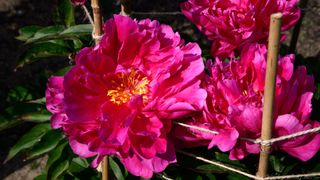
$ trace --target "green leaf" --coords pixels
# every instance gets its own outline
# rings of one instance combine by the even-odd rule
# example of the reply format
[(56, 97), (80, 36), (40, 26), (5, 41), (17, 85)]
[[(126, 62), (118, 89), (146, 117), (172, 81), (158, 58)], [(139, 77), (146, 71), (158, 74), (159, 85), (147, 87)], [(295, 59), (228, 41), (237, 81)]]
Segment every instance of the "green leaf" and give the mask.
[(206, 174), (207, 178), (210, 180), (216, 180), (216, 177), (212, 174)]
[(216, 166), (214, 165), (207, 164), (205, 165), (200, 165), (195, 168), (196, 171), (198, 172), (207, 174), (208, 173), (224, 173), (228, 171), (224, 169)]
[(55, 25), (57, 26), (51, 26), (45, 27), (39, 30), (35, 33), (33, 37), (27, 40), (26, 43), (31, 43), (36, 41), (40, 41), (39, 40), (44, 38), (50, 36), (58, 35), (59, 33), (64, 31), (65, 27), (60, 25)]
[(75, 36), (88, 35), (92, 33), (93, 29), (92, 25), (90, 24), (82, 24), (78, 25), (72, 26), (68, 28), (59, 34), (62, 35), (71, 35)]
[(59, 69), (56, 73), (55, 71), (54, 75), (59, 76), (64, 76), (72, 67), (73, 66), (68, 66), (66, 67), (65, 67), (61, 69)]
[(227, 177), (228, 180), (248, 180), (250, 179), (246, 177), (235, 173), (230, 173)]
[(115, 176), (118, 180), (123, 180), (125, 179), (121, 170), (118, 164), (114, 161), (112, 157), (110, 157), (108, 158), (110, 167), (113, 172)]
[(17, 86), (15, 87), (9, 91), (7, 100), (12, 103), (16, 102), (20, 102), (30, 100), (32, 99), (32, 95), (30, 91), (26, 88), (22, 86)]
[(40, 58), (55, 56), (59, 56), (66, 57), (71, 54), (71, 52), (68, 47), (67, 49), (65, 46), (63, 46), (50, 42), (46, 42), (44, 43), (34, 44), (28, 49), (23, 54), (19, 61), (18, 67), (21, 67), (25, 65), (33, 62), (39, 59)]
[(87, 160), (82, 158), (76, 157), (77, 158), (73, 158), (72, 162), (73, 162), (85, 168), (89, 167), (89, 164)]
[(18, 36), (15, 38), (21, 41), (27, 41), (29, 38), (33, 37), (36, 32), (40, 29), (42, 28), (38, 26), (26, 26), (22, 28), (19, 31), (19, 36)]
[(316, 100), (320, 100), (320, 83), (318, 84), (317, 85), (317, 91), (315, 93), (314, 97)]
[(47, 180), (47, 176), (44, 172), (43, 174), (41, 174), (38, 176), (33, 179), (35, 180)]
[(61, 176), (69, 167), (69, 165), (70, 163), (68, 159), (64, 160), (63, 160), (57, 164), (58, 165), (53, 168), (52, 167), (52, 171), (48, 179), (58, 179), (60, 175)]
[(229, 159), (229, 155), (225, 153), (215, 152), (214, 151), (216, 159), (216, 160), (220, 162), (226, 163), (235, 167), (239, 169), (246, 169), (246, 166), (239, 161), (235, 160), (231, 160)]
[(78, 39), (74, 39), (73, 41), (74, 49), (78, 51), (83, 47), (83, 45), (82, 41)]
[(21, 102), (23, 103), (18, 103), (11, 106), (10, 106), (4, 110), (0, 116), (0, 131), (13, 127), (25, 121), (34, 122), (44, 122), (49, 121), (50, 117), (50, 115), (45, 109), (45, 108), (44, 104), (35, 103), (31, 102)]
[(11, 148), (7, 157), (6, 160), (7, 161), (14, 157), (17, 154), (23, 150), (24, 150), (31, 147), (35, 144), (40, 141), (41, 138), (51, 127), (49, 123), (44, 123), (46, 124), (39, 124), (34, 127), (20, 138), (16, 144)]
[(270, 165), (274, 168), (272, 169), (278, 173), (282, 173), (282, 171), (283, 171), (285, 167), (283, 166), (282, 165), (279, 158), (273, 155), (271, 155), (269, 159), (270, 163)]
[(78, 173), (85, 170), (89, 167), (89, 162), (88, 164), (87, 160), (82, 158), (76, 157), (77, 158), (73, 158), (69, 168), (68, 171), (69, 172), (72, 174), (74, 173)]
[(55, 32), (56, 33), (50, 32), (52, 33), (49, 32), (45, 34), (41, 34), (38, 36), (36, 36), (27, 40), (26, 43), (27, 44), (37, 43), (44, 42), (48, 42), (52, 40), (71, 40), (75, 42), (73, 42), (76, 50), (79, 46), (83, 47), (83, 43), (77, 38), (87, 35), (91, 35), (93, 29), (91, 24), (81, 24), (79, 25), (72, 26), (66, 29), (62, 28)]
[(56, 148), (49, 153), (49, 157), (46, 165), (46, 170), (48, 171), (52, 164), (56, 162), (61, 156), (63, 151), (67, 146), (68, 142), (67, 141), (63, 141), (63, 142), (59, 144)]
[(29, 103), (44, 104), (46, 104), (46, 98), (44, 97), (42, 98), (31, 100), (30, 99)]
[(75, 23), (74, 6), (72, 5), (70, 0), (59, 0), (58, 7), (58, 9), (61, 20), (63, 20), (63, 21), (67, 27), (69, 27), (75, 24)]
[(60, 130), (52, 130), (48, 132), (41, 138), (41, 141), (34, 145), (34, 146), (30, 152), (28, 154), (28, 159), (35, 158), (33, 157), (39, 156), (52, 150), (57, 146), (60, 141), (64, 137)]
[(46, 122), (50, 121), (50, 119), (52, 115), (51, 113), (50, 113), (46, 110), (39, 110), (41, 111), (27, 113), (22, 115), (20, 119), (20, 120), (25, 121), (31, 122), (35, 122), (39, 123)]

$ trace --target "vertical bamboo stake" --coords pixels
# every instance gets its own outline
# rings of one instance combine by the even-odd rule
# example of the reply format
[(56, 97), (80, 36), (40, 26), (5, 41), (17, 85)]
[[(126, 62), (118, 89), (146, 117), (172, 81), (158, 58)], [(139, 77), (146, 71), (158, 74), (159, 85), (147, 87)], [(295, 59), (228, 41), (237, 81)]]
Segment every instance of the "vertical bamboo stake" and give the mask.
[[(273, 120), (274, 101), (276, 77), (278, 61), (279, 49), (280, 42), (281, 26), (282, 14), (280, 13), (271, 14), (270, 21), (269, 37), (268, 44), (267, 63), (265, 83), (264, 92), (264, 99), (263, 114), (261, 136), (261, 140), (268, 140), (272, 138)], [(260, 147), (261, 148), (260, 153), (259, 165), (257, 175), (260, 177), (266, 177), (268, 168), (268, 160), (269, 154), (271, 150), (271, 144), (261, 144)]]
[[(102, 29), (102, 18), (100, 9), (99, 0), (93, 0), (91, 1), (91, 5), (93, 12), (94, 29), (93, 35), (97, 37), (97, 36), (101, 36), (103, 34)], [(99, 38), (96, 38), (95, 41), (96, 44), (98, 44), (100, 40)]]
[[(102, 36), (103, 32), (102, 31), (102, 18), (100, 8), (100, 1), (98, 0), (91, 0), (91, 5), (93, 12), (93, 18), (94, 30), (93, 35), (94, 37), (98, 37)], [(102, 180), (106, 180), (110, 179), (108, 177), (108, 158), (109, 157), (105, 156), (102, 162)], [(95, 38), (95, 44), (97, 44), (100, 42), (100, 38)]]
[(131, 7), (132, 3), (131, 5), (131, 0), (121, 0), (121, 10), (120, 14), (125, 16), (129, 16), (131, 12)]
[(109, 157), (105, 156), (102, 162), (102, 180), (108, 180), (109, 176), (108, 175), (109, 164), (108, 163), (108, 158)]

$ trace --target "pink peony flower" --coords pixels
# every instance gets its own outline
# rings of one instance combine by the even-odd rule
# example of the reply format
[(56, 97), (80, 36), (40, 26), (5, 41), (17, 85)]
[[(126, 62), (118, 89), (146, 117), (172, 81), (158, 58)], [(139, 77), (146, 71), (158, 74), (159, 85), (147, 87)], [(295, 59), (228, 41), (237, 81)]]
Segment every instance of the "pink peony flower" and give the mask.
[(166, 135), (170, 132), (172, 119), (179, 118), (202, 109), (206, 95), (206, 90), (199, 88), (204, 69), (204, 65), (201, 56), (201, 51), (198, 45), (194, 43), (184, 44), (178, 33), (174, 33), (171, 27), (166, 25), (160, 25), (158, 21), (152, 21), (148, 19), (140, 21), (133, 20), (128, 17), (115, 15), (113, 19), (108, 20), (104, 26), (105, 35), (97, 46), (93, 48), (86, 48), (80, 51), (76, 58), (76, 65), (63, 77), (53, 77), (49, 79), (46, 95), (48, 110), (53, 113), (51, 120), (53, 128), (61, 128), (68, 136), (73, 151), (81, 157), (98, 156), (93, 163), (94, 167), (102, 160), (105, 155), (116, 155), (133, 175), (150, 178), (154, 172), (161, 172), (171, 163), (176, 161), (175, 152), (172, 142)]
[(86, 2), (86, 0), (71, 0), (72, 4), (76, 6), (84, 5)]
[[(206, 81), (203, 86), (207, 89), (208, 95), (203, 113), (190, 119), (186, 123), (191, 125), (200, 126), (220, 133), (216, 135), (207, 133), (178, 126), (175, 127), (175, 134), (179, 139), (183, 141), (180, 145), (189, 147), (202, 145), (216, 146), (222, 151), (230, 151), (230, 159), (241, 159), (251, 153), (255, 154), (259, 153), (259, 145), (239, 138), (246, 138), (255, 139), (260, 138), (264, 87), (264, 80), (266, 68), (266, 47), (263, 45), (254, 44), (245, 47), (240, 56), (240, 60), (236, 59), (232, 59), (228, 62), (223, 62), (218, 59), (213, 65), (209, 63), (210, 76), (206, 76)], [(279, 63), (276, 85), (276, 98), (274, 118), (275, 126), (273, 133), (274, 137), (286, 135), (320, 126), (319, 122), (309, 120), (312, 108), (311, 101), (314, 89), (314, 82), (313, 77), (308, 75), (305, 66), (300, 66), (294, 71), (293, 61), (295, 56), (289, 55), (280, 58)], [(301, 160), (306, 161), (313, 157), (320, 148), (320, 134), (311, 134), (289, 140), (278, 142), (273, 144), (273, 150), (280, 149)]]
[(220, 58), (224, 58), (230, 56), (234, 50), (239, 51), (244, 45), (249, 43), (264, 42), (267, 40), (269, 27), (270, 15), (273, 13), (279, 12), (283, 13), (282, 31), (287, 30), (297, 22), (300, 16), (300, 11), (296, 6), (298, 0), (217, 0), (189, 0), (181, 4), (183, 14), (197, 26), (203, 34), (205, 34), (209, 39), (213, 41), (211, 52), (212, 56), (219, 56)]

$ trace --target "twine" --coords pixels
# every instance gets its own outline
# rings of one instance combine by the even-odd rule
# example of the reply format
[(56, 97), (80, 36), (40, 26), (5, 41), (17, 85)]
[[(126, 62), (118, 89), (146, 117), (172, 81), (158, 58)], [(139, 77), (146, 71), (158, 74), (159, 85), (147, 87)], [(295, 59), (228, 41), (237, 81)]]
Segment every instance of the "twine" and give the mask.
[(94, 26), (94, 22), (88, 10), (85, 5), (83, 5), (81, 6), (85, 13), (86, 17), (89, 21), (92, 26)]
[(274, 176), (262, 178), (265, 180), (269, 180), (284, 179), (294, 179), (308, 177), (315, 177), (320, 176), (320, 173), (312, 173), (308, 174), (300, 174), (294, 175), (278, 176)]
[[(244, 140), (257, 144), (265, 145), (265, 146), (273, 144), (273, 143), (281, 141), (290, 139), (301, 136), (309, 134), (316, 133), (320, 131), (320, 127), (316, 127), (318, 128), (315, 128), (307, 130), (294, 133), (287, 135), (282, 136), (268, 140), (257, 139), (253, 139), (242, 137), (239, 139)], [(180, 126), (192, 129), (195, 129), (204, 132), (212, 134), (219, 134), (219, 132), (204, 128), (196, 126), (186, 124), (179, 122), (174, 122), (174, 124), (180, 125)]]
[(226, 169), (230, 171), (235, 172), (237, 173), (253, 179), (257, 179), (257, 177), (253, 175), (246, 172), (244, 172), (235, 168), (231, 167), (228, 166), (220, 162), (218, 162), (206, 159), (202, 157), (198, 156), (195, 155), (187, 152), (181, 151), (176, 151), (182, 154), (186, 155), (190, 157), (192, 157), (199, 160), (210, 164), (215, 165), (222, 168)]
[(92, 37), (95, 41), (96, 40), (100, 41), (102, 39), (103, 35), (104, 34), (100, 35), (97, 35), (94, 33), (95, 31), (93, 28)]
[(204, 132), (216, 135), (220, 133), (219, 132), (210, 130), (211, 129), (208, 129), (196, 126), (186, 124), (179, 122), (173, 122), (173, 123), (181, 126), (184, 127), (192, 129), (194, 129)]
[(265, 178), (256, 176), (238, 169), (234, 168), (220, 162), (209, 160), (202, 157), (198, 156), (197, 155), (182, 151), (176, 151), (178, 152), (201, 161), (214, 165), (233, 172), (236, 173), (240, 174), (249, 178), (260, 180), (266, 180), (285, 179), (294, 179), (306, 177), (315, 177), (320, 176), (320, 173), (299, 174), (295, 175), (274, 176), (266, 177)]
[(165, 180), (174, 180), (162, 174), (158, 174), (160, 177), (161, 178)]

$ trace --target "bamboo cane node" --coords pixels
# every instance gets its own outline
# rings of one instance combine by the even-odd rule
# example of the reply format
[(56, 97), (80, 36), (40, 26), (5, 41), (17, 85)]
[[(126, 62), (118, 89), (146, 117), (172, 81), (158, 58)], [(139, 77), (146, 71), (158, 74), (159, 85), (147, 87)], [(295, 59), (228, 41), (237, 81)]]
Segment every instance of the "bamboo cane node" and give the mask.
[(269, 154), (270, 154), (272, 149), (271, 145), (261, 145), (260, 148), (260, 153)]
[(100, 13), (100, 8), (98, 7), (92, 7), (93, 13), (95, 14)]

